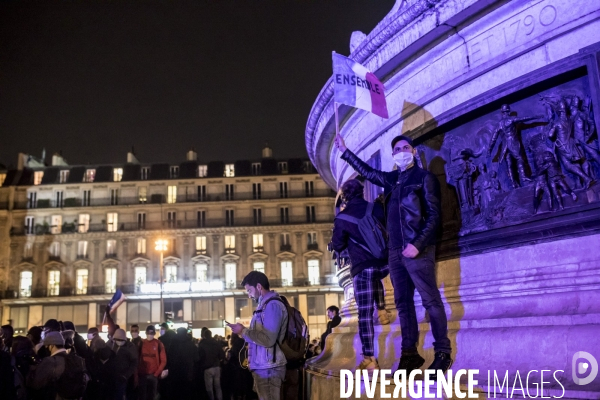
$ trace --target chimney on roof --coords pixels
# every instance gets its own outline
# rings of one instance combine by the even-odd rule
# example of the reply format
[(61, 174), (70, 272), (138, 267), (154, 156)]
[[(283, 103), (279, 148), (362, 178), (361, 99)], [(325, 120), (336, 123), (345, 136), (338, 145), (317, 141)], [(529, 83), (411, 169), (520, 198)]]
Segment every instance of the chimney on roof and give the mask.
[(186, 154), (186, 160), (189, 161), (197, 161), (197, 152), (194, 151), (196, 150), (192, 147)]
[(60, 151), (59, 153), (54, 153), (52, 157), (52, 166), (67, 166), (68, 164), (66, 160), (62, 155)]
[(262, 158), (271, 158), (273, 157), (273, 153), (271, 148), (268, 145), (268, 141), (267, 143), (266, 141), (265, 146), (262, 150)]
[(139, 162), (136, 157), (134, 152), (134, 148), (132, 145), (131, 151), (127, 153), (127, 163), (132, 164), (139, 164)]

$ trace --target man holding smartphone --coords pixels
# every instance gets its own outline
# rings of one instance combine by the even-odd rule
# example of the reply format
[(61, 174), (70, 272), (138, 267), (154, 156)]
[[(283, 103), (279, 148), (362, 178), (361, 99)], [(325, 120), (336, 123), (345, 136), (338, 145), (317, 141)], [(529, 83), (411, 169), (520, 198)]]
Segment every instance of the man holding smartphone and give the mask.
[(280, 400), (281, 387), (286, 374), (286, 358), (279, 345), (285, 338), (288, 321), (287, 310), (279, 294), (271, 290), (267, 276), (259, 271), (252, 271), (243, 279), (242, 284), (251, 298), (258, 302), (258, 307), (254, 313), (249, 328), (245, 327), (241, 324), (228, 324), (232, 332), (244, 338), (249, 346), (248, 358), (249, 362), (249, 368), (253, 375), (256, 391), (260, 400), (267, 399)]

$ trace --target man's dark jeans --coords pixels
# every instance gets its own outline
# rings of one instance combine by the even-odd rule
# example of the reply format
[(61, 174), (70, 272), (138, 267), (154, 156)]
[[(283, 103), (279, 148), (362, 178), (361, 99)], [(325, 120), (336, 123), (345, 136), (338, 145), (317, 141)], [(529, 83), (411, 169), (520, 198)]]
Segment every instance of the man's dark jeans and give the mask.
[(389, 249), (389, 268), (390, 276), (394, 289), (394, 298), (401, 327), (402, 341), (402, 354), (416, 354), (419, 334), (414, 302), (414, 292), (416, 287), (421, 297), (423, 305), (429, 314), (434, 342), (434, 352), (442, 351), (451, 354), (451, 344), (447, 334), (447, 319), (440, 293), (436, 284), (435, 273), (435, 246), (428, 246), (414, 259), (407, 258), (402, 255), (402, 249)]

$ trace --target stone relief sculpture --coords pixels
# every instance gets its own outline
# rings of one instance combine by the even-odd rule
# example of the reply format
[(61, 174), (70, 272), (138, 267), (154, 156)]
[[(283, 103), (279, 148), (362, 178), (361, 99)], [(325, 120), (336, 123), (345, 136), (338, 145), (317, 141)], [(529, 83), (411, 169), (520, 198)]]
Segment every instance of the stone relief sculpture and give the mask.
[[(509, 104), (504, 104), (501, 108), (501, 112), (502, 116), (497, 127), (493, 133), (487, 152), (487, 157), (490, 158), (496, 142), (502, 134), (503, 138), (499, 163), (506, 161), (508, 174), (510, 180), (514, 188), (522, 186), (531, 180), (525, 175), (524, 162), (521, 152), (522, 147), (520, 138), (518, 134), (517, 125), (522, 122), (531, 121), (544, 118), (542, 116), (520, 117), (511, 116), (511, 110)], [(517, 169), (519, 176), (519, 182), (516, 182), (513, 171), (513, 160), (517, 165)]]
[(595, 133), (595, 126), (590, 109), (591, 101), (590, 96), (586, 97), (583, 107), (581, 104), (581, 100), (576, 96), (572, 96), (570, 99), (570, 109), (571, 119), (573, 126), (573, 135), (577, 146), (583, 153), (585, 157), (596, 165), (596, 168), (600, 168), (600, 151), (593, 137)]
[(498, 174), (494, 171), (488, 171), (486, 164), (482, 163), (478, 167), (479, 176), (475, 184), (474, 190), (476, 206), (485, 210), (494, 199), (497, 194), (501, 193), (500, 181), (496, 178)]
[(483, 152), (483, 150), (475, 154), (471, 148), (467, 148), (460, 150), (455, 157), (451, 159), (452, 163), (446, 166), (446, 171), (449, 182), (456, 187), (457, 192), (461, 208), (471, 208), (475, 206), (474, 190), (473, 185), (473, 177), (478, 168), (473, 164), (473, 159), (480, 157)]
[(548, 198), (549, 209), (553, 211), (555, 201), (559, 209), (563, 209), (564, 207), (561, 195), (563, 192), (570, 195), (574, 201), (577, 200), (577, 196), (569, 186), (565, 179), (554, 155), (545, 144), (544, 136), (540, 134), (533, 138), (530, 143), (530, 148), (534, 155), (534, 162), (536, 173), (535, 177), (534, 198), (534, 213), (537, 213), (542, 200), (543, 195), (545, 192)]
[(563, 168), (567, 171), (581, 178), (584, 183), (584, 188), (589, 188), (593, 182), (591, 177), (590, 166), (584, 155), (582, 150), (577, 146), (573, 134), (573, 125), (571, 120), (567, 114), (568, 110), (565, 98), (561, 98), (557, 103), (553, 103), (549, 97), (542, 97), (541, 99), (546, 107), (549, 117), (549, 128), (546, 134), (548, 138), (554, 142), (554, 151)]

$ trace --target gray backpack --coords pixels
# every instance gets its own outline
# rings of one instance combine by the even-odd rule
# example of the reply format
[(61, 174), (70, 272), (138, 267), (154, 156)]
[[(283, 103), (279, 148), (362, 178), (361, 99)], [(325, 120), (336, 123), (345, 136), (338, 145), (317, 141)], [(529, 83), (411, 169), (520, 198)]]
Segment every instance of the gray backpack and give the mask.
[(373, 211), (374, 203), (369, 202), (364, 217), (360, 218), (360, 219), (340, 213), (335, 217), (357, 225), (360, 233), (367, 246), (364, 245), (351, 238), (349, 239), (351, 240), (373, 255), (377, 259), (388, 259), (387, 238), (387, 232), (379, 220), (373, 216)]

